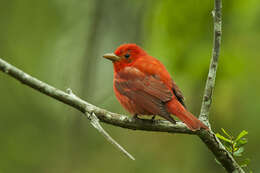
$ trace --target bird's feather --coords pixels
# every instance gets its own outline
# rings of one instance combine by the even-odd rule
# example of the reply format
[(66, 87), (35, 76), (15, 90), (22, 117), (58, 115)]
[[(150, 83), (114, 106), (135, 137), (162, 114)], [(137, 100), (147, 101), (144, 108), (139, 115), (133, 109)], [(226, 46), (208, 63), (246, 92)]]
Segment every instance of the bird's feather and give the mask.
[[(117, 73), (119, 74), (115, 78), (114, 85), (115, 91), (118, 98), (122, 105), (130, 112), (134, 114), (156, 115), (160, 115), (170, 121), (175, 121), (170, 117), (170, 113), (167, 110), (165, 103), (171, 100), (173, 96), (173, 92), (161, 81), (154, 75), (148, 75), (150, 76), (145, 75), (140, 71), (132, 67)], [(124, 97), (120, 97), (123, 95)]]

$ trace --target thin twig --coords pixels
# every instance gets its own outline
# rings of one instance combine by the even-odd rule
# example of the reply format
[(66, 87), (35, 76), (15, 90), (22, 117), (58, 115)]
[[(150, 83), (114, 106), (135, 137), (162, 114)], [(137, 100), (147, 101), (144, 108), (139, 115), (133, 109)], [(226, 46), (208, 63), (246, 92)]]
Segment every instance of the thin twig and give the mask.
[(129, 153), (120, 145), (103, 129), (99, 122), (99, 120), (96, 116), (94, 112), (90, 115), (89, 113), (86, 113), (88, 116), (92, 125), (104, 136), (107, 140), (122, 152), (128, 157), (133, 160), (135, 160), (135, 158)]
[(204, 92), (204, 94), (201, 109), (199, 118), (208, 125), (210, 125), (209, 122), (209, 111), (211, 106), (212, 100), (213, 91), (215, 84), (216, 73), (218, 64), (218, 60), (220, 51), (221, 40), (222, 30), (222, 4), (221, 0), (215, 0), (215, 6), (213, 12), (212, 10), (212, 14), (214, 21), (214, 35), (213, 44), (212, 55), (210, 64), (209, 69), (209, 71)]
[[(99, 120), (93, 111), (91, 114), (88, 112), (85, 113), (85, 114), (88, 118), (89, 119), (92, 126), (98, 130), (98, 132), (100, 132), (107, 140), (124, 154), (128, 157), (133, 160), (135, 160), (135, 158), (129, 153), (118, 143), (105, 131), (101, 125), (100, 126)], [(68, 88), (67, 91), (68, 94), (77, 99), (81, 99), (79, 98), (74, 94), (70, 88)]]

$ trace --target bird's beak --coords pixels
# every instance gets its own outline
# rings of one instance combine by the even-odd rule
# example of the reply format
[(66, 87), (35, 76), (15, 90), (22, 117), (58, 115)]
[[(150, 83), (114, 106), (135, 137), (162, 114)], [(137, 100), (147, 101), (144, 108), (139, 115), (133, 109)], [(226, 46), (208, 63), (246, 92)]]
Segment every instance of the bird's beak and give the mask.
[(107, 59), (113, 61), (111, 62), (118, 61), (121, 60), (119, 59), (121, 58), (113, 53), (106, 53), (108, 54), (104, 54), (103, 57)]

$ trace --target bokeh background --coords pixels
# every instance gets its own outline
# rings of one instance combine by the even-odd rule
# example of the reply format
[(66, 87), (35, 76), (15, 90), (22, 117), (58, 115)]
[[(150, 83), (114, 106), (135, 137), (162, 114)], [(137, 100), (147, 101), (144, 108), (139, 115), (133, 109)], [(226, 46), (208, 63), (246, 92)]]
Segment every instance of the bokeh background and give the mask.
[[(105, 53), (111, 52), (122, 43), (136, 43), (140, 45), (149, 53), (164, 63), (176, 82), (184, 93), (189, 110), (195, 114), (199, 114), (210, 58), (212, 46), (213, 26), (211, 12), (213, 5), (213, 0), (209, 1), (147, 0), (140, 1), (136, 0), (83, 0), (0, 0), (0, 57), (26, 72), (62, 90), (70, 88), (79, 96), (93, 104), (114, 112), (127, 114), (118, 103), (113, 93), (112, 84), (113, 71), (112, 64), (101, 57)], [(158, 172), (162, 173), (171, 172), (180, 172), (184, 173), (197, 172), (208, 172), (215, 173), (224, 172), (223, 168), (215, 162), (213, 155), (197, 137), (188, 135), (134, 131), (103, 124), (104, 128), (123, 146), (136, 157), (136, 161), (131, 161), (119, 152), (98, 133), (81, 113), (20, 83), (0, 72), (0, 173), (25, 172), (52, 173), (60, 172), (69, 173), (98, 172), (129, 173)], [(220, 132), (222, 127), (234, 135), (245, 129), (249, 132), (249, 142), (246, 147), (245, 156), (251, 159), (250, 168), (256, 172), (260, 170), (260, 157), (259, 153), (260, 133), (259, 79), (260, 69), (259, 43), (260, 37), (260, 8), (258, 0), (231, 0), (223, 2), (223, 35), (220, 59), (210, 118), (214, 132)]]

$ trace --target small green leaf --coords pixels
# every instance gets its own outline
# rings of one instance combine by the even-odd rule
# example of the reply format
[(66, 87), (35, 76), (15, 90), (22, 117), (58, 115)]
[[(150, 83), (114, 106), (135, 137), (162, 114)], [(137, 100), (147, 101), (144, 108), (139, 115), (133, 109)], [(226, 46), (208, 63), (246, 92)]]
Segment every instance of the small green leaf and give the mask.
[(247, 158), (246, 159), (241, 162), (240, 161), (240, 166), (243, 167), (247, 167), (250, 162), (250, 160), (251, 159)]
[(226, 138), (218, 133), (216, 133), (216, 135), (218, 138), (231, 144), (233, 142), (231, 140)]
[(238, 147), (239, 148), (245, 145), (246, 143), (247, 145), (247, 141), (248, 142), (246, 138), (242, 138), (235, 143), (235, 147)]
[[(232, 146), (230, 145), (225, 145), (225, 148), (230, 152), (228, 153), (232, 153)], [(228, 144), (229, 144), (229, 143), (228, 142)]]
[(226, 132), (222, 127), (221, 129), (225, 135), (229, 137), (230, 139), (234, 138)]
[(234, 156), (239, 157), (241, 157), (244, 150), (244, 148), (243, 147), (239, 148), (235, 153), (234, 151)]
[(244, 130), (237, 136), (237, 137), (235, 141), (238, 141), (243, 137), (248, 134), (248, 132)]

